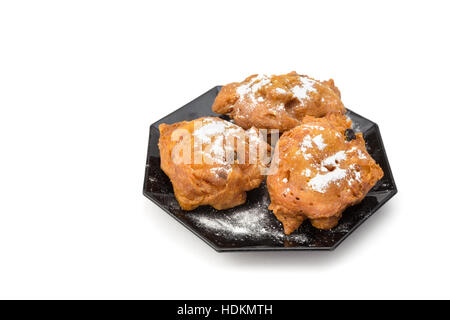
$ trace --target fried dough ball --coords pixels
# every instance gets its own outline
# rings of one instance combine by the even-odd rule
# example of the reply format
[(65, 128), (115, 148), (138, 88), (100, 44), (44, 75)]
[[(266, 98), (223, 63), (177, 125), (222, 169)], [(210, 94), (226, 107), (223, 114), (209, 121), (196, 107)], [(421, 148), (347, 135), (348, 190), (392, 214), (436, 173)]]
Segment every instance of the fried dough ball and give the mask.
[(271, 200), (269, 208), (282, 223), (286, 234), (290, 234), (298, 228), (305, 219), (310, 219), (313, 226), (320, 229), (330, 229), (336, 226), (344, 210), (348, 207), (360, 202), (383, 175), (383, 171), (376, 163), (368, 153), (365, 147), (365, 142), (361, 133), (354, 134), (350, 128), (351, 122), (341, 115), (332, 114), (323, 118), (305, 117), (301, 125), (283, 134), (279, 141), (272, 165), (275, 166), (274, 173), (267, 178), (267, 184)]
[(277, 129), (281, 131), (289, 130), (299, 125), (306, 115), (317, 117), (322, 117), (331, 112), (344, 114), (345, 109), (340, 97), (340, 93), (333, 80), (319, 81), (305, 75), (300, 75), (295, 72), (282, 75), (254, 75), (250, 76), (240, 83), (236, 82), (225, 85), (219, 93), (212, 107), (213, 112), (230, 116), (236, 124), (246, 129), (253, 127), (264, 129)]
[[(259, 155), (258, 150), (263, 154), (269, 152), (270, 148), (259, 136), (257, 130), (253, 129), (247, 131), (231, 123), (218, 118), (206, 117), (195, 120), (179, 122), (171, 125), (161, 124), (159, 128), (160, 132), (159, 146), (161, 158), (161, 168), (171, 180), (176, 198), (183, 210), (192, 210), (202, 205), (210, 205), (219, 210), (226, 209), (242, 204), (246, 201), (246, 192), (259, 186), (264, 178), (263, 171), (268, 165), (270, 158), (265, 159)], [(249, 156), (257, 154), (253, 159)]]

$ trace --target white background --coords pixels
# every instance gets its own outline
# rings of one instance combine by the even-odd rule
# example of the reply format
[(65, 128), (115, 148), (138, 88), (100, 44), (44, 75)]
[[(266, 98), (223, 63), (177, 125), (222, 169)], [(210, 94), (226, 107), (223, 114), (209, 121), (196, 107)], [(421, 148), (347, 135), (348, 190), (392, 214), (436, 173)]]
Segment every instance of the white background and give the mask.
[[(450, 240), (448, 152), (450, 72), (448, 1), (322, 1), (230, 1), (1, 1), (0, 9), (0, 298), (339, 298), (449, 298)], [(142, 191), (149, 125), (216, 85), (241, 80), (251, 73), (285, 73), (293, 70), (321, 79), (334, 78), (341, 91), (345, 105), (379, 124), (399, 193), (333, 252), (217, 253), (143, 196)]]

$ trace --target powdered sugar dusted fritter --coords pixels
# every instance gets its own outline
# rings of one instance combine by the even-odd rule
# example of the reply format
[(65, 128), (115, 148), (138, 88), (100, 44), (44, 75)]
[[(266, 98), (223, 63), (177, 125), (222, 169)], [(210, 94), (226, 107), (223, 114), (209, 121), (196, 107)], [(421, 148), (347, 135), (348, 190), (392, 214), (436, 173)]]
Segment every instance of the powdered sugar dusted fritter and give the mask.
[[(245, 130), (236, 125), (216, 117), (206, 117), (195, 120), (179, 122), (171, 125), (161, 124), (159, 128), (160, 132), (159, 146), (161, 157), (161, 167), (171, 180), (175, 195), (183, 210), (192, 210), (201, 205), (210, 205), (219, 210), (233, 207), (244, 203), (246, 199), (246, 192), (259, 186), (264, 179), (263, 170), (267, 165), (257, 153), (258, 148), (269, 152), (270, 147), (261, 139), (255, 129)], [(256, 159), (250, 158), (250, 153), (256, 156)]]
[(305, 117), (301, 125), (283, 134), (278, 143), (278, 153), (274, 158), (272, 165), (278, 168), (273, 175), (268, 176), (267, 184), (271, 199), (270, 209), (283, 224), (285, 233), (289, 234), (298, 228), (305, 219), (310, 219), (313, 226), (320, 229), (330, 229), (337, 224), (344, 210), (349, 206), (359, 203), (382, 176), (383, 172), (368, 153), (361, 133), (345, 133), (351, 125), (350, 121), (342, 115), (332, 114), (323, 118)]
[(282, 75), (252, 75), (240, 83), (234, 82), (223, 87), (217, 97), (212, 107), (213, 112), (229, 115), (236, 124), (246, 129), (252, 127), (285, 131), (299, 125), (304, 116), (308, 115), (316, 117), (322, 117), (331, 112), (338, 113), (345, 113), (345, 108), (341, 101), (339, 92), (332, 79), (321, 82), (305, 75), (300, 75), (295, 72)]

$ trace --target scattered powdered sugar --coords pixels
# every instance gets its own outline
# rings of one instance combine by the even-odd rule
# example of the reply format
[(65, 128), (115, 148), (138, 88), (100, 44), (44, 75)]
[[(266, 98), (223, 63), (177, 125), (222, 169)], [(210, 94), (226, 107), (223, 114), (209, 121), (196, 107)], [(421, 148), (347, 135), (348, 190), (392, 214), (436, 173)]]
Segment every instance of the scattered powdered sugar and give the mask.
[(335, 165), (337, 164), (335, 163), (346, 159), (346, 152), (344, 151), (339, 151), (333, 155), (326, 158), (322, 161), (322, 166)]
[(223, 135), (218, 135), (215, 139), (212, 145), (210, 150), (214, 157), (219, 158), (224, 158), (225, 156), (224, 142), (224, 138)]
[(343, 221), (341, 220), (338, 225), (334, 228), (330, 230), (330, 232), (335, 233), (346, 233), (350, 231), (352, 227), (352, 224), (348, 222)]
[(367, 159), (367, 158), (362, 152), (359, 148), (358, 151), (358, 155), (360, 159)]
[(234, 152), (234, 147), (227, 142), (228, 137), (235, 137), (239, 139), (243, 138), (245, 131), (241, 128), (234, 124), (226, 121), (218, 120), (208, 118), (194, 123), (194, 131), (192, 135), (194, 136), (194, 144), (198, 146), (202, 144), (206, 146), (201, 154), (205, 162), (211, 164), (226, 164), (227, 154)]
[(349, 150), (348, 151), (349, 153), (352, 152), (356, 150), (358, 155), (359, 159), (367, 159), (367, 157), (361, 150), (356, 147), (353, 147)]
[(264, 141), (257, 130), (253, 127), (244, 132), (249, 139), (250, 144), (255, 147), (256, 146), (260, 143), (263, 143)]
[(271, 77), (266, 75), (257, 75), (259, 76), (255, 77), (254, 81), (250, 82), (252, 83), (251, 90), (253, 94), (257, 93), (263, 86), (269, 84), (271, 80)]
[[(359, 171), (357, 171), (354, 164), (353, 164), (349, 166), (349, 168), (354, 175), (356, 180), (359, 182), (361, 182), (361, 175)], [(350, 178), (348, 183), (349, 185), (354, 182), (354, 179), (352, 178)]]
[[(357, 147), (353, 147), (348, 150), (342, 150), (324, 159), (318, 164), (312, 164), (312, 167), (317, 168), (317, 174), (307, 183), (313, 190), (321, 193), (325, 193), (331, 183), (335, 182), (340, 186), (340, 180), (344, 179), (348, 177), (347, 182), (350, 186), (355, 180), (361, 182), (361, 173), (357, 171), (354, 165), (350, 165), (346, 170), (339, 167), (339, 162), (347, 158), (347, 153), (357, 151), (359, 159), (367, 159), (366, 155)], [(302, 154), (307, 161), (313, 157), (310, 153), (306, 153), (308, 149), (313, 147), (312, 142), (316, 145), (319, 150), (324, 150), (327, 145), (324, 141), (322, 134), (317, 135), (312, 138), (310, 134), (306, 134), (299, 145), (299, 150), (297, 150), (296, 154)], [(302, 129), (310, 128), (315, 129), (324, 128), (314, 125), (302, 125)], [(302, 175), (309, 177), (311, 176), (311, 169), (306, 169), (302, 171)], [(336, 132), (336, 137), (343, 137), (340, 133)]]
[(310, 135), (306, 135), (303, 140), (301, 144), (300, 145), (300, 149), (303, 153), (304, 152), (308, 149), (306, 148), (312, 148), (312, 140)]
[(309, 177), (311, 176), (311, 170), (308, 168), (307, 168), (303, 170), (302, 173), (304, 176)]
[(309, 128), (316, 129), (321, 131), (325, 130), (323, 126), (316, 125), (304, 124), (302, 125), (302, 129)]
[(299, 76), (299, 78), (302, 84), (302, 86), (295, 86), (291, 89), (294, 96), (303, 104), (303, 100), (308, 98), (308, 94), (311, 92), (317, 92), (317, 91), (314, 87), (314, 85), (317, 81), (308, 78), (304, 76)]
[(288, 179), (287, 178), (283, 178), (282, 181), (283, 183), (287, 183), (288, 181)]
[[(237, 88), (236, 91), (239, 95), (241, 100), (242, 100), (246, 97), (244, 96), (249, 96), (249, 97), (253, 103), (257, 102), (255, 95), (262, 87), (270, 83), (271, 81), (271, 77), (266, 75), (259, 75), (259, 73), (256, 77), (252, 78), (250, 82), (242, 85)], [(263, 101), (263, 99), (261, 100), (258, 99), (259, 102)]]
[(312, 142), (314, 142), (318, 148), (319, 150), (323, 150), (327, 145), (328, 144), (325, 144), (321, 133), (313, 138), (312, 139), (310, 135), (307, 135), (305, 136), (300, 144), (300, 148), (297, 152), (298, 155), (300, 152), (304, 153), (306, 152), (308, 148), (312, 148), (313, 147)]
[[(244, 145), (248, 145), (253, 156), (255, 157), (262, 143), (265, 143), (258, 131), (254, 128), (246, 130), (230, 122), (217, 119), (207, 118), (194, 123), (194, 131), (192, 135), (194, 136), (194, 145), (197, 149), (201, 157), (196, 159), (201, 163), (212, 164), (218, 164), (225, 167), (219, 168), (211, 168), (210, 171), (220, 177), (228, 176), (232, 169), (232, 165), (235, 161), (235, 151), (242, 151)], [(257, 164), (251, 159), (249, 159), (250, 164)]]
[(193, 136), (198, 139), (199, 142), (204, 143), (209, 143), (211, 142), (211, 138), (220, 134), (223, 134), (225, 130), (226, 126), (225, 122), (221, 121), (206, 121), (210, 119), (205, 119), (204, 122), (208, 122), (197, 129), (193, 132)]
[(314, 190), (321, 193), (325, 193), (326, 190), (331, 182), (334, 182), (342, 179), (346, 177), (347, 173), (347, 171), (341, 168), (338, 167), (332, 171), (322, 175), (318, 173), (316, 176), (309, 181), (308, 185)]
[(345, 116), (347, 120), (351, 122), (351, 129), (355, 130), (353, 131), (361, 132), (363, 131), (359, 122), (355, 121), (351, 121), (353, 120), (350, 118), (348, 114), (345, 115)]
[[(272, 77), (271, 75), (259, 74), (254, 77), (247, 83), (245, 83), (237, 87), (236, 91), (241, 101), (248, 97), (254, 105), (259, 102), (263, 102), (265, 98), (261, 97), (256, 98), (256, 95), (260, 89), (267, 85), (273, 86), (272, 82), (271, 84)], [(309, 98), (309, 93), (313, 92), (317, 92), (316, 88), (313, 86), (319, 82), (308, 77), (299, 75), (298, 78), (300, 82), (300, 85), (296, 85), (288, 90), (295, 96), (303, 106), (305, 100)], [(285, 89), (277, 87), (275, 91), (281, 94), (286, 94), (288, 93)], [(281, 107), (284, 108), (284, 103)]]
[(225, 135), (225, 136), (238, 134), (244, 132), (242, 128), (230, 122), (216, 119), (207, 118), (200, 121), (196, 121), (194, 124), (195, 131), (194, 129), (193, 135), (198, 142), (203, 143), (211, 143), (211, 138), (216, 137), (220, 135)]
[(211, 172), (217, 176), (228, 176), (228, 175), (232, 170), (232, 166), (229, 164), (226, 165), (222, 167), (215, 167), (210, 169)]
[[(356, 181), (361, 182), (361, 174), (356, 168), (354, 164), (350, 165), (347, 170), (343, 169), (339, 167), (339, 162), (347, 158), (346, 154), (354, 151), (358, 150), (358, 154), (361, 160), (361, 156), (366, 157), (360, 150), (355, 147), (354, 147), (349, 150), (345, 151), (345, 150), (340, 151), (322, 160), (319, 168), (319, 172), (327, 172), (324, 174), (317, 173), (317, 175), (309, 181), (308, 185), (315, 191), (322, 193), (325, 193), (329, 185), (333, 182), (337, 182), (349, 176), (349, 178), (347, 182), (350, 186), (356, 178)], [(333, 169), (331, 172), (329, 168), (330, 165)]]
[(326, 144), (324, 143), (322, 135), (321, 134), (317, 136), (316, 135), (313, 139), (309, 134), (305, 136), (300, 144), (300, 149), (295, 153), (298, 154), (302, 153), (303, 157), (307, 160), (311, 159), (312, 157), (313, 156), (309, 153), (305, 153), (308, 149), (313, 147), (312, 142), (314, 142), (320, 150), (323, 150), (326, 146)]
[(274, 223), (274, 216), (267, 208), (267, 200), (265, 195), (262, 201), (255, 206), (250, 208), (242, 207), (235, 207), (233, 212), (229, 213), (223, 212), (223, 214), (217, 215), (191, 213), (187, 216), (198, 226), (209, 230), (218, 236), (238, 241), (249, 240), (257, 240), (272, 239), (282, 241), (286, 240), (300, 243), (304, 243), (308, 241), (308, 237), (303, 234), (293, 234), (288, 236), (284, 234), (283, 230), (279, 223)]
[(312, 139), (319, 149), (319, 150), (323, 150), (327, 145), (326, 143), (325, 145), (323, 138), (321, 134), (319, 134), (319, 135), (315, 137)]

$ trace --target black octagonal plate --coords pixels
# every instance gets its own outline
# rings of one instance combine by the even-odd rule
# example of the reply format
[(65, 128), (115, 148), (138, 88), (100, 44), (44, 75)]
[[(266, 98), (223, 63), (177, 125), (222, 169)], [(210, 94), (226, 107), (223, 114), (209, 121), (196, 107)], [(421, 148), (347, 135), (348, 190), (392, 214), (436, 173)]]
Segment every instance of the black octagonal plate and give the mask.
[(182, 210), (175, 198), (170, 180), (160, 168), (160, 156), (158, 146), (159, 133), (158, 126), (162, 123), (170, 124), (185, 120), (189, 121), (203, 116), (219, 116), (210, 109), (221, 87), (217, 86), (186, 105), (151, 125), (144, 185), (144, 195), (185, 226), (217, 251), (298, 250), (333, 250), (353, 231), (393, 196), (397, 191), (384, 148), (379, 130), (376, 124), (349, 110), (347, 114), (352, 120), (356, 131), (363, 132), (368, 151), (384, 171), (384, 176), (374, 187), (360, 204), (349, 208), (343, 213), (343, 217), (337, 226), (331, 230), (321, 230), (313, 228), (309, 222), (305, 222), (298, 230), (289, 236), (284, 235), (282, 226), (267, 208), (270, 201), (265, 184), (247, 193), (247, 202), (240, 206), (227, 210), (219, 211), (209, 206), (203, 206), (191, 211)]

